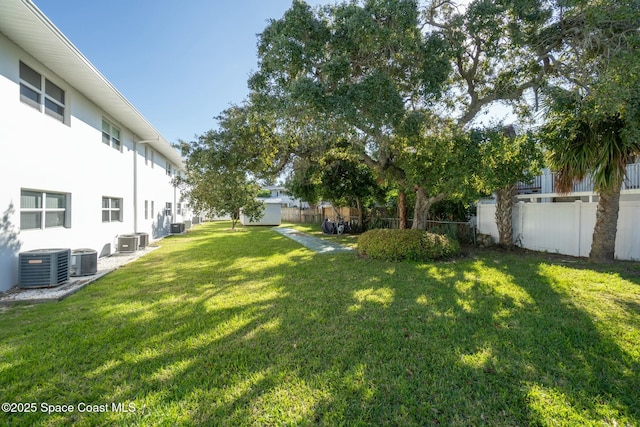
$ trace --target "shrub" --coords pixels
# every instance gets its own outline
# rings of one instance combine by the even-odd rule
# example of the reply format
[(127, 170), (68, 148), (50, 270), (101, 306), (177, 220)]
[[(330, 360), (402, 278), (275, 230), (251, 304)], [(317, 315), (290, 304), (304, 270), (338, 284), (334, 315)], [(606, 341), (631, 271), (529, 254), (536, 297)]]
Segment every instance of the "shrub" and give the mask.
[(458, 241), (448, 236), (426, 232), (421, 230), (389, 229), (376, 229), (365, 232), (358, 238), (358, 249), (361, 254), (377, 259), (394, 261), (407, 260), (419, 261), (434, 260), (454, 256), (460, 254), (460, 246)]

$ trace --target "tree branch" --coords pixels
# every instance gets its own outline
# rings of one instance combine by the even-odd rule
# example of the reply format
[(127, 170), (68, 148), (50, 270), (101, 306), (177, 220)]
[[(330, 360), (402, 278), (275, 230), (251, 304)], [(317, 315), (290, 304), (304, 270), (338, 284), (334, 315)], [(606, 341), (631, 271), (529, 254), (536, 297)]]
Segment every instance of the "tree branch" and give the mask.
[(537, 77), (527, 82), (526, 82), (509, 92), (501, 94), (495, 91), (488, 95), (480, 98), (477, 98), (477, 94), (473, 93), (476, 95), (476, 100), (472, 96), (472, 101), (469, 105), (464, 115), (458, 120), (458, 124), (463, 127), (473, 120), (483, 107), (488, 105), (495, 101), (504, 100), (511, 101), (520, 99), (526, 90), (537, 87), (539, 84), (539, 77)]

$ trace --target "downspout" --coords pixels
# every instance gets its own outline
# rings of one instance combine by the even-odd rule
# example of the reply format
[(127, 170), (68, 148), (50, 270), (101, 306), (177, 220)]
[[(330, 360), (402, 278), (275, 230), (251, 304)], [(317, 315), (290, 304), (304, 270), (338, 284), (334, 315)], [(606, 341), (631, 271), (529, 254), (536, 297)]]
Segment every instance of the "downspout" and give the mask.
[(174, 200), (173, 206), (174, 212), (173, 219), (174, 217), (174, 222), (176, 222), (178, 221), (177, 216), (177, 194), (176, 187), (177, 186), (173, 185), (173, 202)]
[(133, 193), (134, 225), (134, 233), (138, 233), (138, 182), (137, 159), (138, 155), (137, 150), (137, 143), (134, 137), (133, 142), (133, 154), (134, 158), (133, 163)]

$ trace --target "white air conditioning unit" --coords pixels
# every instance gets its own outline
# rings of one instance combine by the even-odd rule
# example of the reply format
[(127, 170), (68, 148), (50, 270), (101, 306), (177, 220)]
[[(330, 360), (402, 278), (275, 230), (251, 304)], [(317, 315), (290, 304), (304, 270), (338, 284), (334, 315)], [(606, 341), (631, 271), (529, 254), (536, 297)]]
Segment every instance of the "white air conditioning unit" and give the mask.
[(147, 248), (145, 247), (148, 246), (149, 242), (149, 234), (144, 232), (136, 232), (135, 235), (137, 235), (139, 239), (139, 249)]
[(97, 251), (90, 249), (74, 249), (71, 253), (70, 275), (75, 277), (80, 276), (92, 275), (97, 273)]
[(128, 234), (126, 235), (122, 235), (118, 236), (118, 252), (134, 252), (138, 250), (139, 246), (139, 236), (132, 234)]
[(27, 251), (19, 254), (19, 287), (26, 288), (49, 287), (53, 287), (61, 285), (69, 280), (70, 259), (71, 249), (40, 249), (38, 250)]

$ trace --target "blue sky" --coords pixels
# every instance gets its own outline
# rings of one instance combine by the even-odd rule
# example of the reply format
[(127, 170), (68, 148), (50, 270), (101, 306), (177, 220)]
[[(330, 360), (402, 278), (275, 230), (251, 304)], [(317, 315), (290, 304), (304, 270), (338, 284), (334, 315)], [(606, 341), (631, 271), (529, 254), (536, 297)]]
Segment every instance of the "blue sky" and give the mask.
[[(269, 20), (280, 18), (291, 5), (291, 0), (112, 0), (108, 2), (88, 0), (32, 0), (48, 17), (93, 64), (169, 141), (188, 140), (216, 126), (215, 116), (234, 103), (240, 103), (248, 93), (247, 80), (251, 73), (257, 69), (257, 34), (263, 31)], [(318, 0), (306, 1), (314, 5), (334, 2)]]

